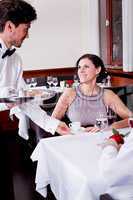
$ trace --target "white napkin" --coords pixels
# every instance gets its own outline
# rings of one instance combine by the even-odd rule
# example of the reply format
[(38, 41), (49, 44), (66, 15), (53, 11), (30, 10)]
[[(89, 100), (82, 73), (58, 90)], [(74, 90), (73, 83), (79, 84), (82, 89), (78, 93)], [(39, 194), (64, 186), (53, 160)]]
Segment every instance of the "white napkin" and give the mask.
[(27, 140), (29, 139), (28, 131), (29, 127), (29, 119), (27, 117), (18, 106), (13, 107), (10, 111), (10, 116), (11, 118), (13, 114), (14, 115), (19, 119), (19, 129), (18, 134), (23, 138)]
[(47, 184), (49, 184), (49, 181), (47, 180), (50, 180), (49, 176), (49, 172), (47, 162), (45, 161), (47, 161), (46, 157), (48, 156), (44, 148), (43, 142), (40, 142), (44, 140), (42, 139), (38, 144), (33, 152), (31, 156), (32, 161), (38, 161), (37, 166), (35, 182), (36, 182), (36, 191), (38, 191), (42, 196), (46, 198), (47, 194)]
[(43, 129), (47, 131), (48, 132), (49, 132), (54, 135), (57, 128), (60, 122), (60, 121), (48, 115), (47, 114), (44, 110), (41, 109), (39, 105), (34, 102), (34, 99), (33, 101), (27, 102), (20, 105), (19, 106), (19, 107), (27, 117), (31, 119), (31, 120)]

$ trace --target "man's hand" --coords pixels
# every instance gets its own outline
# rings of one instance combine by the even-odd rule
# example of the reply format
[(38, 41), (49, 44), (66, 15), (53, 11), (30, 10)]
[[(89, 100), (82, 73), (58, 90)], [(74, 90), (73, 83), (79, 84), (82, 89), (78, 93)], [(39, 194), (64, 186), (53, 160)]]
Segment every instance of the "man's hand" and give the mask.
[(64, 122), (60, 122), (58, 126), (56, 131), (61, 135), (66, 135), (70, 134), (70, 129)]
[(106, 147), (112, 145), (110, 146), (114, 146), (119, 152), (119, 150), (121, 146), (121, 144), (118, 144), (115, 140), (110, 138), (111, 139), (105, 139), (101, 144), (97, 144), (99, 145), (104, 149)]

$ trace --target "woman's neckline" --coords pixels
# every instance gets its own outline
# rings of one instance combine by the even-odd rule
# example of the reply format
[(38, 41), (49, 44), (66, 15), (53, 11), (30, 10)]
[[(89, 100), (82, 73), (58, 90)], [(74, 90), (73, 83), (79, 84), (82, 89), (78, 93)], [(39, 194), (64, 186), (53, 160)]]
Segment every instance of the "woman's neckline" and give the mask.
[(100, 87), (96, 85), (93, 87), (92, 88), (89, 92), (86, 86), (85, 90), (81, 84), (80, 83), (79, 88), (81, 93), (85, 96), (91, 97), (95, 97), (96, 96), (100, 93), (101, 89)]

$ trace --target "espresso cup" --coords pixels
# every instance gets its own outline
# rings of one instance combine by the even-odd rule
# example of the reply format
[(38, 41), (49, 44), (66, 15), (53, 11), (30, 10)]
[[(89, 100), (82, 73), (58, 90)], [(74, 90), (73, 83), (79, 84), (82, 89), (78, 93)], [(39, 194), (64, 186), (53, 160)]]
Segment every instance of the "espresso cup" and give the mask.
[(79, 122), (73, 122), (69, 124), (69, 126), (71, 130), (71, 131), (76, 132), (74, 131), (79, 131), (81, 127), (81, 123)]

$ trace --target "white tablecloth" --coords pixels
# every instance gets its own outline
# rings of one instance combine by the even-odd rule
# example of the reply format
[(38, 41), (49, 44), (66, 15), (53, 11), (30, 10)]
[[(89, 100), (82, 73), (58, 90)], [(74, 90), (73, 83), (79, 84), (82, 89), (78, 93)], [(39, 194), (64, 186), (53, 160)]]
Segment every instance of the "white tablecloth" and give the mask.
[[(100, 175), (98, 168), (98, 161), (102, 150), (99, 144), (107, 137), (112, 134), (110, 130), (105, 132), (100, 132), (95, 134), (91, 134), (85, 133), (77, 135), (62, 136), (58, 137), (43, 139), (38, 144), (31, 157), (33, 161), (38, 160), (36, 175), (36, 190), (41, 193), (45, 198), (47, 194), (46, 185), (50, 184), (53, 192), (57, 200), (97, 200), (100, 194), (105, 193), (106, 189), (104, 182), (101, 183)], [(127, 129), (122, 129), (121, 133), (127, 132)]]

